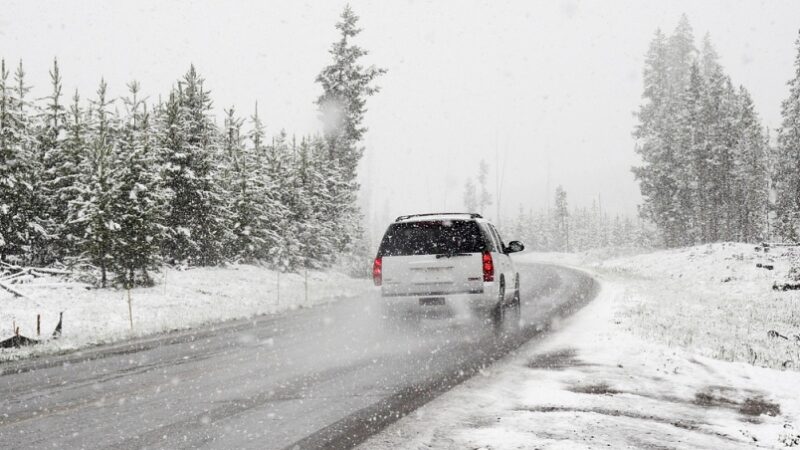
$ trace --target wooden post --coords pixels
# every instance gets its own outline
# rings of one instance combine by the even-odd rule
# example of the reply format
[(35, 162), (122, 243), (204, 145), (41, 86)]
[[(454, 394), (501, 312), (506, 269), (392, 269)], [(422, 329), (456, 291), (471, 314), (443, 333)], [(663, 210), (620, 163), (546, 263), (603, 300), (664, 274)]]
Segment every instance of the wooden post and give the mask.
[(41, 323), (41, 315), (39, 314), (37, 314), (36, 329), (37, 337), (41, 336), (40, 335)]
[(305, 299), (305, 303), (306, 307), (309, 303), (308, 292), (308, 270), (307, 263), (304, 270), (304, 289), (305, 293), (304, 297)]
[(278, 269), (276, 273), (276, 305), (280, 305), (280, 269)]
[(132, 303), (130, 289), (129, 287), (127, 291), (128, 303), (129, 314), (130, 328), (132, 332), (134, 328), (133, 326), (132, 309)]

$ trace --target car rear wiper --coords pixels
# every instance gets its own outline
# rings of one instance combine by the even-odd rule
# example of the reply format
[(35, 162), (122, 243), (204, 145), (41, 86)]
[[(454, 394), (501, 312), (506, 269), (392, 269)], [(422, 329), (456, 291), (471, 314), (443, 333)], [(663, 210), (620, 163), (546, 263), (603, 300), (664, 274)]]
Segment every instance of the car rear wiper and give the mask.
[(468, 256), (471, 254), (467, 253), (448, 253), (444, 254), (437, 254), (436, 257), (438, 259), (442, 258), (446, 258), (462, 256)]

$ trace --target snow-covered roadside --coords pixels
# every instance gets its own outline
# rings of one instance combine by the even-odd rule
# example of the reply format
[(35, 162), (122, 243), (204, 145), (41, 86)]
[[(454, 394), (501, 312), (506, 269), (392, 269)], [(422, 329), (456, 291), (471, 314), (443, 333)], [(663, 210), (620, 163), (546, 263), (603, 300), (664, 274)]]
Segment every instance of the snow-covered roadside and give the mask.
[[(0, 349), (0, 361), (69, 350), (172, 330), (185, 329), (204, 324), (271, 313), (363, 295), (370, 291), (372, 281), (351, 278), (340, 273), (312, 271), (308, 273), (307, 299), (304, 274), (283, 274), (247, 264), (223, 268), (196, 268), (184, 271), (169, 269), (158, 276), (156, 286), (131, 290), (131, 308), (133, 319), (133, 331), (130, 323), (127, 291), (112, 289), (86, 289), (80, 284), (51, 283), (45, 280), (15, 286), (27, 298), (15, 298), (4, 291), (0, 292), (0, 340), (13, 336), (13, 325), (19, 327), (20, 334), (36, 339), (36, 316), (40, 314), (43, 344), (19, 349)], [(58, 340), (48, 339), (55, 327), (63, 310), (62, 336)]]
[[(584, 268), (598, 278), (602, 286), (598, 299), (561, 324), (561, 329), (543, 342), (527, 344), (511, 357), (416, 411), (364, 444), (365, 449), (411, 448), (484, 449), (525, 448), (771, 448), (800, 447), (800, 372), (770, 368), (785, 354), (778, 350), (752, 365), (736, 351), (719, 352), (714, 348), (736, 348), (738, 342), (721, 342), (725, 339), (742, 339), (741, 344), (766, 348), (767, 343), (748, 340), (741, 328), (748, 325), (731, 314), (746, 303), (752, 305), (746, 316), (754, 327), (778, 326), (768, 318), (778, 318), (797, 328), (796, 314), (789, 310), (797, 299), (789, 293), (776, 307), (770, 279), (780, 275), (754, 266), (753, 246), (732, 244), (604, 260), (590, 255), (530, 255), (528, 260), (553, 261)], [(708, 356), (726, 357), (730, 362)]]

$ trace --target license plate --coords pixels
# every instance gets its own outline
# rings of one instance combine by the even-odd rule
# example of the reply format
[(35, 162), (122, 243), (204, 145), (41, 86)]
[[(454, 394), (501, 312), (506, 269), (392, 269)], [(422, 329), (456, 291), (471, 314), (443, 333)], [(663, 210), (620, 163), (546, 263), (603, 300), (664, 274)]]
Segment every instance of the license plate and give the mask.
[(445, 305), (445, 298), (443, 297), (428, 297), (424, 298), (420, 298), (419, 300), (419, 304), (422, 305), (428, 306), (437, 305)]

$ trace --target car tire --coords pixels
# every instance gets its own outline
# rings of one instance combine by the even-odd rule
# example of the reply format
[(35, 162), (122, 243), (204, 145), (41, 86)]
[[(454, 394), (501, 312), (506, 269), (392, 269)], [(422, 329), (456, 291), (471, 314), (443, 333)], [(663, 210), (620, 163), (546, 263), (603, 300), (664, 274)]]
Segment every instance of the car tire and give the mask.
[(495, 326), (502, 324), (505, 311), (504, 312), (505, 306), (505, 283), (504, 278), (500, 278), (497, 300), (495, 304), (491, 310), (491, 320)]

